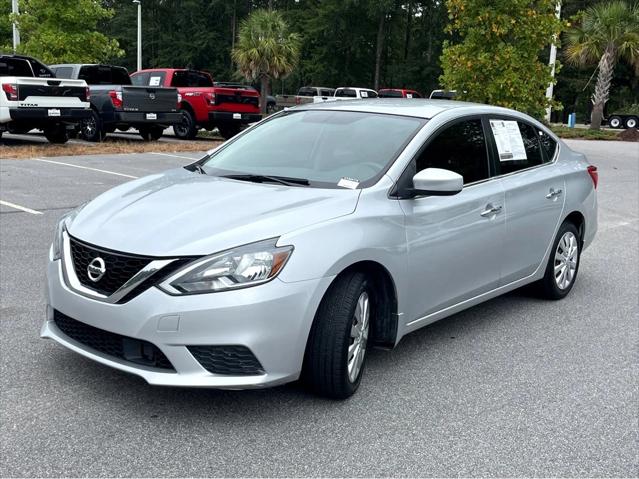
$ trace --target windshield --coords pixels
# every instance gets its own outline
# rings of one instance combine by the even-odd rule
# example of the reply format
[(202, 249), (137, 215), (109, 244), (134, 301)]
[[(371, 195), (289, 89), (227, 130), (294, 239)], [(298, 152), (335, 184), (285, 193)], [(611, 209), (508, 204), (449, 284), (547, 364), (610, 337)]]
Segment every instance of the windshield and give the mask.
[(347, 183), (350, 187), (365, 187), (375, 183), (424, 123), (424, 119), (394, 115), (341, 111), (311, 110), (285, 113), (263, 123), (212, 154), (203, 164), (206, 173), (216, 175), (240, 174), (245, 175), (263, 175), (307, 179), (311, 186), (336, 188), (341, 180), (355, 180)]

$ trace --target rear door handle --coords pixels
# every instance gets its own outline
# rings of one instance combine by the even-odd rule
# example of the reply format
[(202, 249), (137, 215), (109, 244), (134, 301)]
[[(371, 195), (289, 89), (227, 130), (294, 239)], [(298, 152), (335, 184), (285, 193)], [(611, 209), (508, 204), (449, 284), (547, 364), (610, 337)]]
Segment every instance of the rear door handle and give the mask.
[(502, 211), (502, 206), (493, 206), (492, 204), (488, 204), (485, 209), (481, 214), (480, 212), (480, 216), (485, 217), (489, 217), (497, 214)]
[(547, 199), (552, 199), (561, 195), (562, 194), (562, 190), (561, 189), (555, 190), (552, 187), (549, 192), (546, 196)]

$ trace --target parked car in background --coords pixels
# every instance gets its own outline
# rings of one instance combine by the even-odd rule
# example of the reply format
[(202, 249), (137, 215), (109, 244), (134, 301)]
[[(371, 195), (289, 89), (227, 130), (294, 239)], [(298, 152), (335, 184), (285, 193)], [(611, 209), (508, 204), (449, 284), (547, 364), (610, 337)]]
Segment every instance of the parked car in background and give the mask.
[(123, 67), (98, 64), (59, 64), (50, 66), (57, 78), (68, 78), (85, 80), (89, 87), (91, 95), (91, 116), (82, 122), (80, 132), (84, 139), (90, 141), (102, 141), (106, 134), (114, 132), (116, 128), (124, 131), (135, 127), (144, 140), (155, 140), (161, 137), (165, 128), (181, 122), (182, 116), (178, 109), (178, 91), (174, 88), (165, 88), (160, 85), (147, 86), (147, 87), (133, 86), (127, 70)]
[(437, 99), (454, 100), (456, 96), (456, 91), (454, 90), (450, 90), (452, 91), (438, 89), (432, 91), (429, 97), (429, 99)]
[[(393, 348), (405, 335), (438, 320), (532, 282), (543, 298), (558, 300), (567, 296), (576, 282), (582, 253), (593, 241), (597, 228), (597, 169), (543, 125), (525, 114), (500, 107), (441, 101), (399, 102), (385, 99), (303, 105), (275, 115), (191, 165), (131, 181), (66, 214), (57, 225), (47, 265), (47, 315), (40, 334), (92, 360), (142, 377), (150, 384), (181, 387), (260, 388), (302, 379), (315, 393), (335, 398), (347, 398), (358, 389), (370, 347)], [(504, 332), (503, 324), (493, 324), (494, 341)], [(483, 325), (481, 334), (486, 336), (491, 326)]]
[(299, 89), (296, 95), (276, 95), (276, 109), (280, 110), (285, 108), (308, 103), (312, 103), (320, 101), (324, 101), (334, 96), (335, 90), (334, 88), (310, 86), (304, 86)]
[(418, 92), (414, 90), (406, 89), (381, 89), (377, 91), (380, 98), (422, 98), (422, 95)]
[(159, 85), (177, 88), (181, 96), (180, 107), (181, 121), (173, 127), (174, 132), (177, 137), (183, 139), (193, 139), (200, 128), (211, 130), (218, 127), (220, 135), (226, 139), (233, 137), (246, 125), (261, 119), (259, 108), (259, 94), (253, 89), (222, 86), (215, 85), (210, 74), (206, 72), (187, 69), (176, 69), (163, 68), (159, 69), (149, 69), (136, 72), (131, 75), (134, 85), (145, 86)]
[(334, 99), (339, 100), (361, 99), (376, 98), (378, 97), (378, 93), (374, 90), (365, 88), (353, 87), (341, 87), (336, 89), (334, 95)]
[(2, 90), (0, 94), (0, 138), (5, 131), (13, 133), (25, 133), (33, 129), (42, 130), (46, 138), (53, 143), (65, 143), (69, 137), (69, 132), (77, 130), (82, 120), (90, 116), (90, 93), (85, 80), (57, 80), (53, 71), (39, 61), (29, 56), (0, 54), (0, 79)]
[[(256, 87), (252, 85), (246, 85), (242, 83), (236, 82), (222, 82), (214, 81), (214, 86), (218, 87), (222, 87), (243, 89), (254, 90), (260, 93), (260, 90)], [(267, 95), (267, 113), (271, 114), (276, 111), (276, 98), (271, 95)]]

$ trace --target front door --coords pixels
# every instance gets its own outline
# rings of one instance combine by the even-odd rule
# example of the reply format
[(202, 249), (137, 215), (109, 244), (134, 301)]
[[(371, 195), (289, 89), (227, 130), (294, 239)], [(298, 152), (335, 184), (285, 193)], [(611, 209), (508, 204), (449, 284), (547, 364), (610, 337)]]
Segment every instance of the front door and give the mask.
[(495, 288), (499, 285), (501, 258), (505, 225), (504, 218), (504, 193), (500, 181), (490, 180), (488, 152), (481, 118), (469, 118), (446, 126), (427, 143), (406, 172), (411, 175), (425, 168), (433, 167), (446, 169), (461, 174), (464, 179), (464, 189), (454, 196), (432, 196), (399, 200), (405, 214), (406, 233), (408, 248), (408, 268), (409, 302), (405, 311), (407, 324), (425, 317), (423, 324), (428, 324), (426, 316)]

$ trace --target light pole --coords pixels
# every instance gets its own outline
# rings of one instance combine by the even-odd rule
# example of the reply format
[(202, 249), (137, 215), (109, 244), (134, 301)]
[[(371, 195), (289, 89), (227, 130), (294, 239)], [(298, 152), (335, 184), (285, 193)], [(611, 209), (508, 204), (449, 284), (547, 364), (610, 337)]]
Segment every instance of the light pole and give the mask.
[[(550, 53), (549, 65), (551, 66), (551, 73), (552, 79), (546, 91), (546, 96), (548, 100), (552, 100), (554, 88), (555, 66), (557, 53), (556, 36), (551, 44)], [(561, 17), (561, 1), (558, 1), (556, 7), (556, 15), (559, 20)], [(551, 116), (551, 111), (552, 109), (549, 105), (546, 110), (546, 121), (550, 124)]]
[(141, 24), (142, 20), (141, 11), (141, 0), (133, 0), (133, 3), (137, 3), (137, 71), (140, 71), (142, 68), (142, 35)]
[[(20, 39), (19, 30), (16, 22), (14, 19), (13, 23), (13, 52), (16, 53), (18, 45), (20, 44)], [(19, 13), (18, 6), (18, 0), (12, 0), (12, 13), (16, 15), (20, 14)]]

